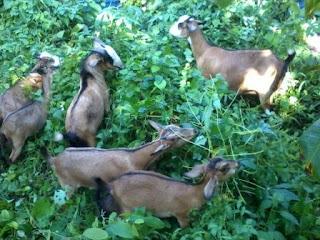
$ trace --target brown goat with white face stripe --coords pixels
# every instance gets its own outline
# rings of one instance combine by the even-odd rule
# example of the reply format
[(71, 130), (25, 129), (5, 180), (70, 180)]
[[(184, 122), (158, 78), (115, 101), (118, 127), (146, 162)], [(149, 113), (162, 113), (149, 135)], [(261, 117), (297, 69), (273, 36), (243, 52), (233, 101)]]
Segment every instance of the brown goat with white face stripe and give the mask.
[(200, 70), (205, 78), (212, 78), (219, 73), (223, 76), (228, 83), (231, 90), (237, 91), (241, 94), (249, 94), (254, 93), (258, 94), (260, 102), (266, 112), (269, 113), (269, 109), (272, 102), (274, 93), (280, 86), (290, 63), (293, 59), (295, 55), (295, 51), (288, 51), (288, 56), (285, 61), (278, 59), (276, 55), (270, 50), (227, 50), (216, 46), (212, 46), (207, 43), (199, 27), (200, 22), (193, 17), (185, 15), (180, 17), (178, 21), (174, 23), (170, 29), (170, 34), (176, 37), (183, 38), (188, 38), (199, 70)]
[(37, 60), (36, 64), (26, 78), (19, 81), (12, 87), (6, 90), (0, 97), (0, 119), (2, 120), (6, 118), (8, 114), (26, 105), (32, 101), (29, 96), (30, 91), (35, 92), (39, 89), (41, 89), (42, 85), (43, 75), (46, 75), (51, 68), (58, 67), (59, 59), (55, 56), (53, 56), (46, 52), (42, 52), (39, 56)]
[[(115, 179), (109, 182), (105, 182), (98, 178), (94, 178), (98, 185), (96, 196), (97, 202), (100, 208), (104, 210), (108, 213), (115, 211), (120, 213), (125, 212), (130, 212), (135, 208), (145, 206), (147, 210), (152, 211), (157, 217), (168, 217), (172, 216), (176, 217), (181, 227), (187, 227), (189, 221), (188, 214), (191, 209), (199, 208), (208, 200), (212, 197), (215, 189), (221, 181), (225, 181), (234, 175), (239, 165), (238, 161), (227, 160), (220, 158), (214, 158), (207, 164), (197, 165), (189, 172), (185, 174), (188, 177), (194, 178), (204, 174), (204, 177), (200, 183), (194, 185), (187, 182), (179, 181), (158, 173), (149, 171), (130, 171)], [(103, 196), (104, 190), (108, 196)]]
[(159, 137), (155, 140), (133, 149), (122, 148), (116, 149), (82, 148), (67, 148), (66, 150), (55, 157), (49, 157), (49, 162), (56, 174), (62, 187), (65, 188), (68, 186), (71, 188), (68, 194), (70, 196), (81, 186), (93, 188), (97, 187), (91, 176), (96, 176), (101, 178), (105, 181), (109, 181), (130, 170), (145, 169), (156, 160), (165, 152), (172, 148), (177, 148), (183, 145), (197, 134), (197, 130), (190, 128), (182, 128), (172, 124), (164, 126), (153, 121), (148, 121), (159, 133)]
[(41, 74), (42, 80), (42, 101), (30, 100), (27, 104), (8, 114), (4, 119), (0, 130), (1, 136), (8, 143), (12, 146), (12, 151), (9, 158), (12, 162), (16, 162), (18, 157), (27, 138), (42, 129), (46, 122), (48, 113), (48, 109), (51, 86), (53, 79), (54, 70), (60, 65), (60, 61), (56, 56), (52, 56), (48, 54), (46, 58), (52, 59), (47, 61), (52, 61), (55, 63), (51, 66), (46, 68), (46, 73)]
[(63, 135), (65, 139), (67, 139), (72, 147), (87, 147), (89, 146), (94, 147), (96, 144), (96, 132), (103, 118), (104, 110), (109, 111), (110, 109), (109, 96), (109, 90), (104, 78), (104, 71), (109, 70), (115, 70), (124, 68), (122, 62), (116, 52), (110, 46), (106, 45), (99, 39), (94, 39), (94, 48), (88, 56), (83, 61), (80, 74), (80, 89), (77, 95), (76, 95), (68, 109), (66, 117), (65, 124), (67, 134)]

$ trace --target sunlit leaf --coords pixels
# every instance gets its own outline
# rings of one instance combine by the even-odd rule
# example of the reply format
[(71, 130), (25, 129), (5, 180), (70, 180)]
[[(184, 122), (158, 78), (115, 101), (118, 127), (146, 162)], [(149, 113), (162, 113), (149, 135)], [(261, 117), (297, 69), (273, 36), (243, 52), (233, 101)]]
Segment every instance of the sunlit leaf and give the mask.
[(92, 240), (103, 240), (108, 238), (108, 233), (105, 231), (99, 228), (89, 228), (84, 231), (83, 236)]

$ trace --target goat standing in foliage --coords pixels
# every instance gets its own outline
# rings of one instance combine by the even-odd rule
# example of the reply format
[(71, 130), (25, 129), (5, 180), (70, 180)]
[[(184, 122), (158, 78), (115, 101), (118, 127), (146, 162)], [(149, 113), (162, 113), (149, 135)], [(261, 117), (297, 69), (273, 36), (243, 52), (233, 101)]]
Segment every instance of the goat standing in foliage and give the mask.
[(6, 118), (8, 114), (26, 105), (32, 101), (29, 96), (29, 92), (36, 92), (37, 90), (42, 88), (42, 79), (44, 75), (46, 75), (51, 68), (58, 67), (55, 65), (59, 63), (59, 59), (55, 56), (53, 56), (46, 52), (42, 52), (39, 56), (37, 60), (36, 64), (26, 78), (19, 81), (12, 87), (6, 90), (0, 97), (0, 119), (2, 120)]
[[(194, 178), (204, 174), (202, 181), (195, 185), (190, 183), (176, 180), (155, 172), (149, 171), (130, 171), (115, 179), (109, 182), (105, 182), (100, 178), (94, 178), (98, 186), (96, 194), (96, 199), (99, 207), (109, 213), (114, 212), (130, 212), (135, 208), (145, 206), (147, 210), (152, 211), (157, 217), (168, 217), (172, 216), (176, 217), (181, 227), (186, 227), (189, 221), (188, 216), (189, 211), (194, 208), (199, 208), (208, 200), (212, 197), (215, 189), (221, 181), (225, 181), (234, 175), (239, 165), (238, 161), (226, 160), (222, 158), (214, 158), (207, 164), (197, 165), (189, 172), (185, 174), (187, 177)], [(103, 192), (107, 192), (107, 196), (103, 196)]]
[(67, 185), (71, 188), (67, 195), (71, 196), (80, 186), (95, 188), (97, 186), (91, 176), (99, 177), (105, 181), (109, 181), (130, 170), (137, 170), (145, 169), (156, 160), (165, 152), (170, 149), (181, 146), (191, 139), (197, 134), (197, 130), (190, 128), (181, 128), (172, 124), (165, 126), (150, 120), (149, 122), (159, 133), (159, 137), (153, 141), (136, 148), (132, 149), (123, 148), (115, 149), (83, 148), (68, 148), (57, 156), (48, 158), (48, 161), (56, 173), (60, 183), (64, 189)]
[(109, 90), (104, 78), (104, 71), (109, 70), (123, 69), (123, 63), (113, 48), (105, 44), (100, 40), (96, 38), (93, 45), (93, 49), (91, 52), (83, 61), (80, 73), (80, 89), (77, 95), (76, 95), (68, 109), (65, 122), (67, 134), (63, 135), (65, 139), (67, 139), (72, 147), (87, 147), (89, 146), (94, 147), (96, 144), (96, 133), (103, 117), (104, 110), (109, 111), (110, 109), (109, 96)]
[(170, 34), (176, 37), (183, 38), (187, 38), (190, 44), (198, 67), (205, 78), (213, 78), (218, 72), (222, 75), (228, 83), (231, 90), (237, 91), (241, 94), (247, 94), (254, 93), (258, 94), (260, 102), (267, 114), (272, 103), (274, 93), (280, 86), (288, 67), (295, 55), (295, 51), (288, 51), (288, 58), (284, 61), (280, 60), (273, 54), (271, 50), (227, 50), (216, 46), (212, 46), (207, 43), (199, 27), (200, 22), (193, 17), (185, 15), (180, 17), (178, 21), (174, 23), (170, 29)]
[(48, 111), (49, 100), (54, 71), (60, 64), (59, 58), (52, 56), (48, 54), (44, 57), (47, 61), (52, 63), (52, 65), (45, 68), (46, 72), (41, 75), (42, 79), (42, 101), (31, 100), (25, 105), (10, 113), (4, 118), (0, 131), (1, 136), (3, 141), (4, 140), (12, 146), (12, 151), (9, 158), (12, 162), (16, 162), (17, 159), (27, 138), (32, 135), (39, 131), (45, 124), (47, 119)]

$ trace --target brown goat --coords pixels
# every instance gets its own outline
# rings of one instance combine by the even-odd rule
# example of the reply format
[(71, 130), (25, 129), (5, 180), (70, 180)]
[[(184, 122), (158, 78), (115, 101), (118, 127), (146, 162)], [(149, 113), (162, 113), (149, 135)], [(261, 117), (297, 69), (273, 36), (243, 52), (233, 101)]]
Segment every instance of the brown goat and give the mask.
[(57, 156), (55, 157), (49, 157), (48, 160), (56, 174), (62, 187), (66, 188), (67, 185), (71, 188), (67, 195), (71, 196), (80, 186), (95, 188), (97, 186), (91, 176), (96, 176), (101, 178), (105, 181), (109, 181), (114, 178), (115, 178), (129, 170), (145, 169), (157, 159), (165, 152), (171, 148), (180, 147), (197, 134), (196, 130), (192, 128), (181, 128), (173, 124), (165, 126), (163, 126), (153, 121), (148, 121), (159, 133), (159, 137), (153, 141), (133, 149), (122, 148), (116, 149), (80, 148), (68, 148)]
[(2, 138), (6, 140), (12, 147), (12, 151), (9, 158), (12, 162), (16, 162), (17, 159), (27, 138), (42, 129), (46, 122), (48, 113), (48, 107), (51, 88), (51, 84), (53, 79), (53, 75), (55, 68), (61, 64), (58, 58), (52, 55), (52, 58), (55, 64), (51, 66), (46, 68), (46, 73), (42, 75), (42, 96), (43, 100), (41, 101), (32, 100), (28, 103), (22, 107), (10, 113), (4, 119), (0, 131)]
[[(208, 200), (212, 197), (215, 189), (220, 182), (228, 180), (235, 172), (239, 165), (238, 161), (227, 160), (220, 158), (214, 158), (207, 164), (197, 165), (189, 172), (185, 174), (187, 177), (194, 178), (204, 174), (203, 180), (199, 183), (194, 185), (187, 182), (179, 181), (158, 173), (149, 171), (130, 171), (115, 179), (107, 183), (99, 178), (94, 178), (98, 186), (96, 197), (99, 207), (109, 213), (114, 211), (119, 212), (130, 212), (135, 208), (145, 206), (147, 210), (152, 211), (157, 217), (168, 217), (172, 216), (176, 217), (181, 227), (187, 227), (189, 222), (188, 215), (190, 209), (199, 208)], [(110, 195), (103, 196), (104, 190)]]
[(288, 58), (284, 61), (279, 59), (273, 54), (271, 50), (227, 50), (216, 46), (212, 46), (207, 43), (198, 25), (203, 23), (188, 15), (180, 17), (178, 21), (174, 23), (170, 29), (170, 34), (176, 37), (183, 38), (188, 38), (199, 70), (200, 70), (205, 78), (213, 78), (216, 74), (220, 73), (228, 83), (231, 90), (237, 91), (241, 94), (249, 94), (254, 93), (258, 94), (260, 102), (267, 114), (272, 103), (274, 92), (279, 88), (290, 63), (293, 59), (295, 55), (295, 51), (288, 51)]
[(67, 134), (63, 135), (65, 139), (67, 139), (72, 147), (87, 147), (89, 146), (94, 147), (96, 144), (96, 132), (103, 118), (104, 110), (109, 111), (110, 109), (109, 96), (109, 90), (104, 78), (104, 71), (109, 70), (123, 69), (123, 64), (119, 57), (112, 47), (105, 45), (100, 39), (95, 39), (93, 46), (94, 48), (88, 56), (83, 61), (80, 74), (80, 89), (77, 95), (76, 95), (68, 109), (65, 122)]
[(29, 96), (29, 92), (36, 92), (37, 90), (42, 88), (42, 81), (43, 75), (47, 74), (49, 70), (53, 67), (58, 67), (59, 59), (57, 57), (53, 56), (46, 52), (42, 52), (39, 56), (37, 60), (36, 64), (26, 78), (19, 81), (12, 87), (6, 90), (0, 97), (0, 119), (2, 120), (6, 118), (10, 113), (28, 104), (33, 100)]

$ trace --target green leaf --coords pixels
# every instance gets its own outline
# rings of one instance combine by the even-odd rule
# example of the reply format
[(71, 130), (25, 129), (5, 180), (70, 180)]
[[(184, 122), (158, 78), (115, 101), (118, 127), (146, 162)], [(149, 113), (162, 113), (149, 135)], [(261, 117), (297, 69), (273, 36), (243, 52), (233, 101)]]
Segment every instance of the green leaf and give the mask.
[(89, 228), (84, 231), (83, 236), (92, 240), (100, 240), (107, 239), (108, 237), (108, 233), (105, 231), (99, 228)]
[(223, 8), (224, 8), (232, 4), (233, 2), (233, 0), (216, 0), (216, 3), (218, 7)]
[(315, 12), (320, 11), (320, 1), (318, 0), (305, 0), (305, 12), (306, 18), (310, 19), (314, 14)]
[(115, 222), (108, 226), (107, 231), (111, 234), (125, 238), (129, 238), (130, 239), (134, 237), (134, 235), (131, 227), (130, 224), (123, 222)]
[(155, 229), (161, 229), (165, 227), (165, 224), (158, 218), (150, 216), (151, 217), (145, 217), (144, 220), (146, 225)]
[(312, 163), (312, 171), (313, 175), (319, 179), (320, 179), (320, 126), (320, 119), (315, 122), (306, 130), (304, 132), (300, 138), (299, 141), (300, 146), (304, 156), (306, 160)]
[(50, 203), (50, 200), (47, 198), (43, 198), (45, 199), (41, 199), (36, 202), (33, 208), (33, 215), (35, 218), (39, 218), (48, 217), (52, 215), (53, 213), (53, 208)]
[(281, 211), (280, 214), (282, 217), (294, 224), (299, 226), (300, 225), (297, 219), (290, 213), (286, 211)]
[(164, 80), (162, 76), (158, 75), (155, 76), (155, 81), (154, 83), (157, 88), (161, 90), (163, 90), (166, 86), (167, 82)]
[(156, 65), (153, 65), (151, 68), (152, 73), (158, 72), (160, 69), (160, 67)]

